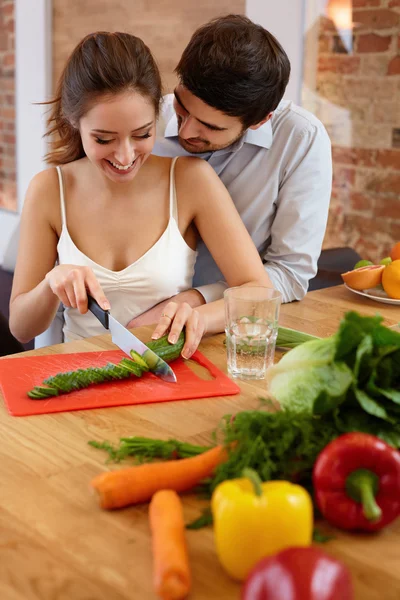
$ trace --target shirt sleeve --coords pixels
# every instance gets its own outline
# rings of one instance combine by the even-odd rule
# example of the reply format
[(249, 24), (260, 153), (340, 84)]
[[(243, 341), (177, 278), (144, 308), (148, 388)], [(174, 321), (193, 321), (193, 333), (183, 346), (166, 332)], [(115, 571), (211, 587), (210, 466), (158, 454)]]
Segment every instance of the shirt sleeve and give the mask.
[(212, 284), (209, 284), (197, 287), (194, 288), (202, 295), (206, 303), (209, 303), (221, 299), (226, 288), (228, 287), (226, 282), (222, 281), (219, 281)]
[(300, 131), (291, 145), (292, 150), (286, 162), (277, 199), (275, 216), (271, 230), (271, 240), (267, 250), (262, 257), (267, 272), (275, 289), (282, 293), (284, 303), (302, 299), (306, 295), (309, 280), (317, 273), (317, 262), (320, 254), (327, 223), (332, 183), (332, 165), (331, 146), (328, 134), (322, 126), (310, 126)]

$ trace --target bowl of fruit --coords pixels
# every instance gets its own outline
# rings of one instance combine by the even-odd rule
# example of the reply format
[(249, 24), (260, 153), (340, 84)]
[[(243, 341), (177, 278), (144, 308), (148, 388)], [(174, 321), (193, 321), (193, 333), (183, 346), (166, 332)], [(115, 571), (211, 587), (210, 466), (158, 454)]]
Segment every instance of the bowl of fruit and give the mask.
[(352, 270), (341, 275), (346, 288), (353, 292), (380, 302), (400, 305), (400, 241), (391, 250), (390, 255), (380, 260), (379, 264), (375, 264), (368, 260), (363, 259), (357, 262)]

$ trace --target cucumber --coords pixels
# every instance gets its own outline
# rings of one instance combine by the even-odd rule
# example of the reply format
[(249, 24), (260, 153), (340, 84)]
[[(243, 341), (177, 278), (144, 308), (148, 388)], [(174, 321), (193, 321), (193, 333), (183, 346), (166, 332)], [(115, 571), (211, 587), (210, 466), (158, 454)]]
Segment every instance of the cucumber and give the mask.
[(179, 357), (183, 348), (185, 341), (185, 336), (184, 332), (181, 332), (176, 343), (171, 345), (168, 341), (168, 334), (162, 337), (157, 340), (153, 340), (146, 344), (151, 350), (166, 362), (171, 362)]
[[(142, 357), (134, 351), (131, 351), (132, 359), (124, 358), (117, 364), (109, 363), (103, 367), (92, 367), (57, 374), (44, 380), (42, 385), (36, 386), (26, 394), (33, 400), (40, 400), (63, 394), (90, 386), (108, 381), (126, 379), (133, 375), (140, 377), (142, 373), (152, 368), (153, 357), (145, 358), (146, 351)], [(171, 362), (179, 357), (185, 342), (185, 335), (182, 331), (175, 344), (169, 344), (167, 334), (160, 339), (151, 341), (147, 345), (156, 355), (167, 362)]]

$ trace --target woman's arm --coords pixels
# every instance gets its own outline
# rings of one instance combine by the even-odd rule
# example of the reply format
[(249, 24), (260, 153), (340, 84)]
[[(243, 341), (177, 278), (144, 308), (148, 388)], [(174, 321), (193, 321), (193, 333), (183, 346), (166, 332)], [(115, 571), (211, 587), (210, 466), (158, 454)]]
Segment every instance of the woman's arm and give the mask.
[(87, 311), (87, 289), (104, 308), (109, 308), (106, 298), (91, 269), (74, 265), (61, 265), (54, 267), (57, 255), (58, 237), (55, 224), (60, 222), (60, 206), (57, 176), (55, 170), (47, 170), (40, 173), (33, 178), (28, 189), (21, 218), (21, 228), (18, 254), (10, 303), (10, 330), (17, 339), (24, 343), (46, 330), (54, 318), (61, 300), (65, 305), (77, 308), (83, 313)]
[[(190, 209), (193, 222), (219, 268), (223, 274), (229, 287), (251, 285), (260, 285), (273, 288), (272, 284), (264, 268), (258, 252), (237, 211), (227, 190), (212, 168), (204, 160), (182, 157), (176, 163), (176, 187), (180, 213), (182, 204), (185, 211)], [(186, 303), (180, 304), (172, 302), (165, 308), (164, 313), (152, 337), (159, 337), (170, 327), (169, 341), (172, 341), (186, 325), (186, 342), (182, 355), (187, 358), (193, 353), (204, 333), (213, 334), (224, 330), (224, 303), (222, 299), (199, 307), (194, 310)]]
[(52, 321), (60, 301), (53, 293), (45, 280), (45, 276), (54, 266), (56, 260), (58, 239), (52, 223), (58, 193), (55, 171), (46, 170), (38, 174), (32, 179), (27, 192), (21, 218), (19, 246), (10, 303), (10, 330), (19, 341), (25, 343), (46, 329)]

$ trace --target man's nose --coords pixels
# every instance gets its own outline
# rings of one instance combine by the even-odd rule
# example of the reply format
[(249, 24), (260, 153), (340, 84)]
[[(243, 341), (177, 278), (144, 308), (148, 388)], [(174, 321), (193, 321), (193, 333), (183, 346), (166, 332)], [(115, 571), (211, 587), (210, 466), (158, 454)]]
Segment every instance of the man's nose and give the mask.
[(195, 138), (199, 136), (199, 129), (194, 118), (189, 115), (182, 118), (181, 123), (179, 129), (179, 136), (185, 139)]

